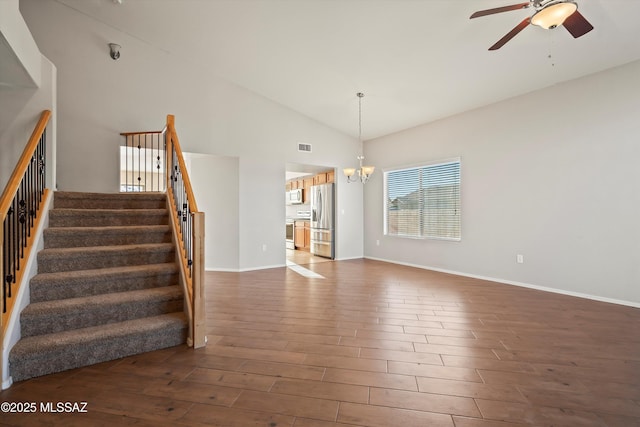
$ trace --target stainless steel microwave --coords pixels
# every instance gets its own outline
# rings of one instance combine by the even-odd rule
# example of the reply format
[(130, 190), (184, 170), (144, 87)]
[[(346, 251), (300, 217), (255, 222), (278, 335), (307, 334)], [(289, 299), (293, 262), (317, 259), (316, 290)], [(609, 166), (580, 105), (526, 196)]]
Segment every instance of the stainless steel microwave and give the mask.
[(286, 192), (286, 203), (290, 205), (297, 204), (302, 204), (303, 202), (303, 190), (301, 189), (295, 189), (290, 191)]

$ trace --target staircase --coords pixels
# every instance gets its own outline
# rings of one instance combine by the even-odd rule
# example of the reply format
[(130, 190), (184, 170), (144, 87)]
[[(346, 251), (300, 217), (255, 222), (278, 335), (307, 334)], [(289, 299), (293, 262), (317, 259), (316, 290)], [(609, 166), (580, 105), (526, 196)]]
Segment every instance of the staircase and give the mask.
[(30, 281), (30, 304), (21, 312), (21, 339), (10, 352), (9, 363), (12, 379), (17, 381), (186, 343), (188, 322), (183, 310), (183, 292), (179, 282), (179, 270), (175, 258), (165, 193), (132, 193), (110, 194), (55, 192), (54, 207), (49, 214), (49, 228), (44, 231), (44, 249), (38, 253), (38, 274)]

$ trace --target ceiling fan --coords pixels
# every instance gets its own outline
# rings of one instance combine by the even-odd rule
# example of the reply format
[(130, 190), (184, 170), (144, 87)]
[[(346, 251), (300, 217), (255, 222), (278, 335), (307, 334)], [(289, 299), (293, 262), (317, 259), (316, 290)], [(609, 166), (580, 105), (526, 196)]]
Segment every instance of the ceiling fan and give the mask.
[(563, 25), (574, 38), (578, 38), (595, 28), (578, 12), (578, 5), (574, 1), (566, 0), (530, 0), (530, 1), (513, 5), (478, 11), (472, 14), (470, 19), (498, 13), (521, 9), (533, 8), (536, 12), (531, 16), (526, 18), (496, 43), (488, 49), (491, 50), (496, 50), (500, 48), (530, 24), (539, 26), (546, 29), (552, 29), (558, 26)]

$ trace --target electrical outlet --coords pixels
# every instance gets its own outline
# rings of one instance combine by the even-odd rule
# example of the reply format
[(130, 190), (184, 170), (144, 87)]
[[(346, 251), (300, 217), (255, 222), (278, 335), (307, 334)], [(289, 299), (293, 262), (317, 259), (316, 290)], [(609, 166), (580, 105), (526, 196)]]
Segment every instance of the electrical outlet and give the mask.
[(262, 246), (262, 251), (265, 252), (267, 251), (267, 246), (268, 245), (264, 244)]
[(517, 254), (517, 255), (516, 259), (517, 263), (522, 264), (524, 263), (524, 256), (521, 254)]
[(380, 246), (380, 240), (376, 240), (376, 245), (379, 246)]

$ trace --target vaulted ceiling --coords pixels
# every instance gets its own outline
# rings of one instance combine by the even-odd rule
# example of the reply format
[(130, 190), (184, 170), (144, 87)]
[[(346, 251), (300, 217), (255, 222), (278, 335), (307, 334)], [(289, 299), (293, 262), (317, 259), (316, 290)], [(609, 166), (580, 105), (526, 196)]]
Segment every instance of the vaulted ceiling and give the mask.
[[(150, 46), (235, 83), (345, 133), (357, 135), (357, 92), (363, 92), (363, 138), (368, 139), (405, 129), (640, 59), (640, 0), (576, 0), (580, 11), (596, 29), (576, 40), (562, 27), (546, 30), (530, 25), (500, 50), (488, 51), (489, 47), (533, 12), (529, 8), (469, 20), (474, 11), (515, 4), (518, 0), (124, 0), (120, 4), (113, 0), (56, 0), (80, 13), (145, 42)], [(523, 119), (523, 123), (535, 122), (535, 112)], [(127, 55), (127, 46), (123, 44), (122, 55)]]

